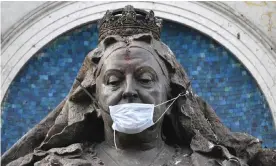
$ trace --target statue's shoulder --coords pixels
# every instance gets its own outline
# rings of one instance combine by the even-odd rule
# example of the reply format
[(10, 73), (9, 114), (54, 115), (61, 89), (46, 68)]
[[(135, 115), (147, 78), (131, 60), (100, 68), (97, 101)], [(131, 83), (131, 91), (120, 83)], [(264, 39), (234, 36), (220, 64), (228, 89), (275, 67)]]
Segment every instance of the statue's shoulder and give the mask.
[(65, 147), (53, 148), (46, 151), (39, 150), (35, 150), (34, 152), (19, 158), (13, 161), (6, 166), (11, 166), (32, 165), (37, 166), (42, 165), (91, 165), (96, 166), (101, 165), (100, 160), (96, 155), (96, 152), (94, 147), (98, 144), (95, 143), (91, 144), (92, 143), (76, 143)]
[(249, 165), (253, 166), (268, 165), (276, 165), (276, 149), (264, 149), (260, 150), (249, 162), (248, 161)]

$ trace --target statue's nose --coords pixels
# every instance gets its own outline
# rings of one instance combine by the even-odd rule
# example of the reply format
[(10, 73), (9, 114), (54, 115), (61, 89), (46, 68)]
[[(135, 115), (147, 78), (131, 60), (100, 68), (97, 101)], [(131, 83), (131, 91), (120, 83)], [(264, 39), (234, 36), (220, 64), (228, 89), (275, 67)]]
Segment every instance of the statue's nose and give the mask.
[(137, 91), (135, 87), (135, 83), (132, 78), (131, 76), (127, 76), (126, 78), (125, 87), (123, 94), (123, 98), (125, 99), (130, 98), (137, 98), (138, 96), (138, 95)]

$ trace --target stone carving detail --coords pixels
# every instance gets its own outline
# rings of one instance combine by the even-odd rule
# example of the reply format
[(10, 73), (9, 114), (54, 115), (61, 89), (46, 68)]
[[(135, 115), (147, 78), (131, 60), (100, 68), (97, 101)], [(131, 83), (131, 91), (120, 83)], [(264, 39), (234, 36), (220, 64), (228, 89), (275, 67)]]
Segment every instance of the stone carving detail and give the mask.
[(135, 9), (131, 6), (126, 6), (125, 8), (116, 10), (112, 12), (108, 10), (103, 18), (99, 21), (98, 25), (99, 31), (99, 42), (103, 40), (106, 36), (113, 35), (128, 36), (143, 33), (152, 33), (155, 39), (159, 40), (160, 39), (161, 27), (162, 20), (155, 17), (153, 11), (147, 12), (143, 10), (137, 9)]
[[(11, 166), (26, 165), (89, 165), (93, 166), (106, 165), (136, 166), (145, 165), (176, 165), (188, 166), (193, 165), (197, 166), (202, 165), (239, 165), (243, 166), (250, 165), (276, 165), (276, 151), (267, 149), (262, 149), (260, 141), (252, 136), (242, 133), (236, 133), (232, 132), (222, 124), (212, 108), (202, 99), (193, 93), (188, 76), (183, 68), (177, 61), (172, 51), (160, 39), (161, 24), (160, 20), (154, 17), (154, 13), (135, 9), (131, 6), (127, 6), (123, 9), (111, 12), (109, 10), (99, 24), (100, 34), (98, 47), (87, 55), (70, 91), (67, 97), (43, 120), (18, 141), (15, 145), (2, 156), (2, 164)], [(143, 109), (135, 110), (133, 103), (147, 105), (147, 111), (152, 111), (152, 116), (149, 120), (153, 123), (139, 132), (130, 133), (119, 128), (115, 130), (113, 125), (115, 121), (109, 106), (123, 105), (128, 109), (116, 110), (122, 112), (123, 124), (128, 119), (135, 119), (123, 127), (132, 131), (142, 126), (133, 126), (142, 116)], [(151, 104), (153, 109), (148, 109)]]

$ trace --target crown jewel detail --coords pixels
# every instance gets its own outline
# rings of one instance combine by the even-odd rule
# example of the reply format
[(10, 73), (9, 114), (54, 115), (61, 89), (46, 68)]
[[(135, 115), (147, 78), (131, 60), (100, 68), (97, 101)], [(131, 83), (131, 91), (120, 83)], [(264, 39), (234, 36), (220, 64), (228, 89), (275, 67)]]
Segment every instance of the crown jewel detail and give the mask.
[(160, 39), (160, 36), (162, 24), (162, 20), (155, 17), (153, 11), (148, 12), (144, 10), (138, 9), (133, 8), (133, 6), (129, 5), (123, 8), (112, 11), (107, 10), (107, 11), (103, 18), (98, 22), (99, 36), (98, 43), (106, 37), (110, 35), (130, 36), (132, 35), (144, 33), (149, 33), (151, 32), (154, 38), (158, 40)]

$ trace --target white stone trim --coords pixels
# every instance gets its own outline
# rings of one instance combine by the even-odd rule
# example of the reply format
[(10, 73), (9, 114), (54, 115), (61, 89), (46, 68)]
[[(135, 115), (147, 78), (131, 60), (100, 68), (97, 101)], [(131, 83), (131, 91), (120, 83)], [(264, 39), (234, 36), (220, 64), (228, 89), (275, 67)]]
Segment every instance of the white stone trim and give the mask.
[[(214, 39), (224, 46), (238, 58), (253, 76), (264, 94), (272, 112), (274, 123), (276, 120), (276, 55), (273, 43), (256, 27), (229, 7), (222, 3), (218, 2), (137, 2), (133, 1), (129, 2), (123, 2), (113, 1), (111, 2), (47, 2), (26, 16), (10, 30), (4, 35), (4, 39), (2, 43), (2, 53), (1, 57), (2, 61), (1, 102), (11, 83), (25, 63), (40, 49), (52, 40), (71, 29), (86, 23), (97, 20), (103, 16), (106, 10), (111, 10), (123, 7), (128, 4), (132, 5), (138, 8), (149, 10), (153, 10), (157, 16), (184, 24), (200, 31), (206, 34)], [(240, 39), (237, 39), (238, 32), (241, 35)]]

